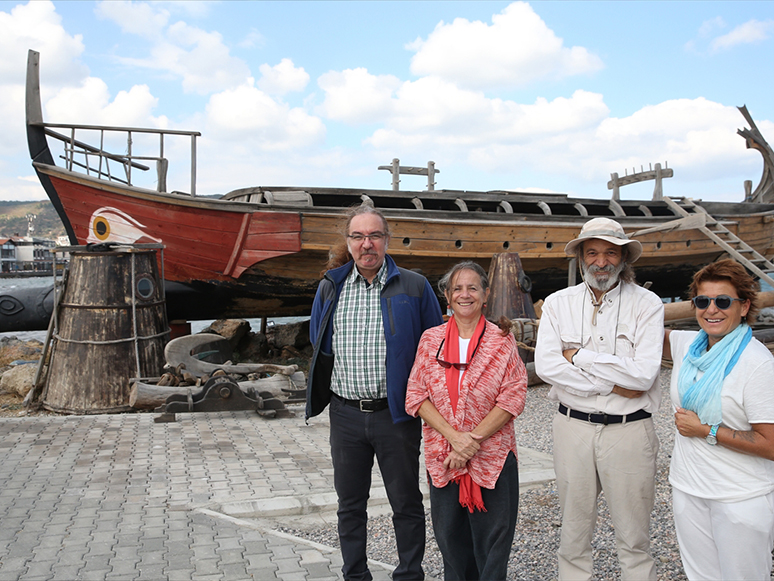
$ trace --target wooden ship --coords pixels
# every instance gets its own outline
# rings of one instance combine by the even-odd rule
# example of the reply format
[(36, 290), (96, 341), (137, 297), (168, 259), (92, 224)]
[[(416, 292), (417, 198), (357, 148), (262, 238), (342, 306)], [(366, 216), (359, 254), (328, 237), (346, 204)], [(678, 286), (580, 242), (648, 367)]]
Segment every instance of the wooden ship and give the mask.
[[(436, 167), (414, 168), (401, 166), (397, 160), (382, 168), (392, 172), (393, 188), (385, 190), (296, 186), (255, 186), (225, 193), (220, 197), (196, 195), (196, 148), (199, 132), (52, 123), (43, 121), (39, 85), (39, 53), (28, 52), (26, 120), (29, 149), (35, 171), (60, 216), (73, 245), (108, 243), (163, 243), (163, 274), (170, 320), (302, 315), (309, 314), (313, 297), (331, 248), (342, 239), (339, 230), (345, 210), (358, 203), (371, 203), (386, 214), (392, 233), (389, 252), (400, 266), (421, 271), (434, 283), (452, 264), (465, 259), (475, 260), (487, 269), (494, 253), (517, 253), (531, 280), (532, 297), (536, 300), (567, 284), (575, 273), (563, 249), (590, 217), (609, 216), (619, 221), (630, 235), (638, 235), (645, 251), (636, 266), (639, 282), (652, 282), (651, 289), (663, 297), (682, 296), (694, 270), (730, 251), (743, 253), (754, 268), (774, 269), (766, 259), (774, 250), (774, 156), (744, 107), (742, 111), (752, 128), (740, 131), (749, 146), (760, 150), (765, 160), (764, 176), (755, 192), (748, 186), (748, 199), (740, 203), (699, 202), (662, 196), (662, 178), (672, 176), (672, 169), (659, 166), (625, 177), (611, 176), (611, 199), (574, 198), (563, 194), (540, 194), (512, 191), (467, 191), (435, 188)], [(190, 187), (187, 192), (167, 191), (165, 141), (173, 138), (190, 140)], [(643, 179), (655, 179), (654, 197), (647, 200), (620, 200), (619, 187)], [(398, 190), (399, 176), (407, 174), (427, 175), (426, 191)], [(137, 175), (156, 166), (156, 189), (136, 186)], [(123, 136), (124, 153), (110, 152), (105, 144), (117, 135)], [(150, 155), (136, 150), (141, 137), (157, 144)], [(61, 165), (56, 164), (50, 143), (61, 149)], [(98, 138), (96, 144), (82, 141), (84, 135)]]

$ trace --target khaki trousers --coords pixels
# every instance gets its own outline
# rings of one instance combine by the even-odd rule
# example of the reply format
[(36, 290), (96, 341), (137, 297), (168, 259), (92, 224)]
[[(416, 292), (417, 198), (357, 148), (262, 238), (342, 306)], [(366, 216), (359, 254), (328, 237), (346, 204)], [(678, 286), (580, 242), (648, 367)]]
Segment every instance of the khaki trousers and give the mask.
[(593, 568), (591, 543), (597, 518), (597, 496), (603, 490), (613, 523), (623, 581), (656, 580), (655, 562), (649, 552), (649, 528), (655, 493), (656, 458), (659, 445), (651, 418), (620, 424), (603, 425), (570, 418), (557, 412), (553, 421), (553, 454), (562, 518), (561, 542), (558, 553), (559, 577), (561, 581), (592, 579)]

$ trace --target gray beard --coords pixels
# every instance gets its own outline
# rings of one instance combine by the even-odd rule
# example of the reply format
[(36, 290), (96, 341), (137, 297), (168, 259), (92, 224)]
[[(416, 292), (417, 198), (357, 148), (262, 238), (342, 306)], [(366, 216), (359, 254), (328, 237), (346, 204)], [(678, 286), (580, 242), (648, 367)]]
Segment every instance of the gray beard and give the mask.
[[(581, 266), (583, 277), (586, 282), (590, 287), (603, 293), (612, 289), (619, 281), (619, 276), (624, 269), (626, 264), (622, 261), (618, 266), (609, 265), (603, 268), (598, 267), (595, 265), (587, 265), (581, 261)], [(598, 272), (605, 272), (610, 274), (605, 281), (597, 279), (594, 275)]]

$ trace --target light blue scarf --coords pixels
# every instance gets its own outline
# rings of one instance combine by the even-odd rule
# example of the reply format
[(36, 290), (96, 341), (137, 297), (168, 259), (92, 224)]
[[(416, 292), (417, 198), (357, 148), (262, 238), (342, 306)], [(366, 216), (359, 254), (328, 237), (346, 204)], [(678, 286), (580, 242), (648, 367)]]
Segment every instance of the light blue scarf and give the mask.
[[(723, 382), (734, 366), (752, 337), (752, 330), (744, 321), (708, 351), (708, 335), (703, 329), (691, 344), (687, 353), (684, 357), (678, 380), (678, 390), (682, 408), (696, 412), (703, 424), (713, 425), (722, 422), (721, 394)], [(705, 374), (696, 382), (696, 377), (699, 369)]]

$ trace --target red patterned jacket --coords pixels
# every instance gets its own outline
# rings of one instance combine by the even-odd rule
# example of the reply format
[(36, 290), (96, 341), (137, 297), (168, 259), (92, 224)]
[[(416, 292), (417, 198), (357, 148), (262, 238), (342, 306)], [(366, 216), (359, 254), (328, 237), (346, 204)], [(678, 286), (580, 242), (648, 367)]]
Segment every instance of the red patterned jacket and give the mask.
[[(487, 321), (482, 341), (464, 377), (460, 390), (456, 416), (452, 412), (451, 402), (446, 385), (445, 370), (437, 362), (435, 356), (446, 331), (446, 324), (429, 329), (422, 336), (408, 383), (406, 398), (406, 412), (416, 418), (420, 405), (428, 399), (453, 428), (459, 431), (472, 431), (496, 405), (516, 417), (523, 411), (526, 397), (527, 381), (526, 369), (519, 356), (515, 340), (511, 332), (504, 336), (498, 326)], [(451, 446), (441, 434), (425, 423), (423, 427), (426, 466), (434, 486), (440, 488), (467, 471), (479, 486), (490, 489), (494, 487), (509, 452), (517, 453), (514, 425), (512, 419), (497, 432), (482, 442), (479, 450), (462, 470), (447, 470), (442, 463), (451, 451)]]

